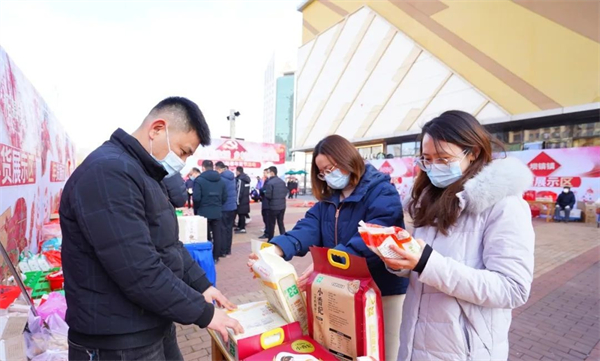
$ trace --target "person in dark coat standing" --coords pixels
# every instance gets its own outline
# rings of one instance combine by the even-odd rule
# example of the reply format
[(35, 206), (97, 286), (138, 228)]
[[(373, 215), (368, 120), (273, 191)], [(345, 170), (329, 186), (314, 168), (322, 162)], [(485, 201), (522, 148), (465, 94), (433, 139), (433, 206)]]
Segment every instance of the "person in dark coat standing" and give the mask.
[[(193, 168), (190, 172), (188, 176), (188, 178), (185, 182), (185, 185), (187, 193), (187, 203), (188, 209), (192, 208), (193, 194), (194, 179), (200, 174), (200, 172), (198, 168)], [(196, 173), (195, 171), (197, 171), (197, 175)]]
[(267, 231), (268, 227), (268, 222), (269, 200), (265, 196), (265, 192), (269, 179), (269, 168), (265, 168), (263, 172), (262, 184), (259, 190), (260, 194), (261, 210), (261, 215), (263, 220), (264, 226), (263, 235), (260, 236), (259, 239), (267, 239), (268, 237)]
[(569, 222), (570, 214), (571, 211), (574, 207), (576, 203), (576, 199), (575, 194), (571, 191), (570, 187), (566, 186), (563, 191), (558, 197), (556, 202), (555, 213), (555, 219), (560, 221), (560, 212), (564, 211), (565, 216), (563, 219), (564, 222)]
[(223, 206), (221, 228), (221, 233), (223, 238), (222, 249), (222, 256), (226, 257), (231, 255), (232, 242), (234, 222), (237, 211), (237, 199), (236, 180), (234, 175), (223, 162), (220, 161), (216, 163), (216, 168), (220, 175), (222, 180), (225, 184), (227, 195), (227, 200)]
[(187, 98), (173, 97), (162, 101), (153, 108), (132, 136), (121, 129), (115, 130), (110, 139), (89, 155), (66, 182), (59, 209), (63, 239), (62, 248), (69, 344), (68, 360), (183, 360), (177, 341), (175, 322), (211, 328), (227, 338), (227, 328), (232, 327), (241, 332), (240, 324), (226, 315), (225, 311), (212, 305), (213, 300), (229, 309), (235, 308), (208, 280), (205, 274), (178, 239), (178, 224), (164, 181), (176, 176), (199, 145), (210, 145), (210, 131), (198, 106)]
[(223, 242), (222, 227), (221, 223), (223, 207), (227, 200), (227, 190), (224, 182), (218, 172), (213, 169), (213, 162), (209, 160), (204, 160), (202, 164), (203, 172), (195, 180), (193, 193), (194, 209), (194, 214), (207, 218), (207, 239), (213, 243), (213, 257), (216, 264), (221, 256), (222, 258)]
[(250, 209), (250, 177), (244, 173), (243, 167), (239, 166), (236, 169), (236, 179), (237, 201), (238, 227), (235, 233), (246, 233), (246, 221), (249, 217)]
[(172, 176), (166, 177), (163, 182), (167, 190), (170, 202), (176, 208), (180, 208), (184, 206), (186, 202), (186, 199), (188, 194), (185, 183), (180, 173), (177, 173)]
[(286, 206), (286, 198), (288, 191), (284, 181), (277, 176), (278, 170), (274, 165), (269, 168), (269, 179), (265, 187), (265, 197), (268, 201), (269, 205), (269, 209), (267, 215), (267, 239), (270, 240), (274, 237), (275, 224), (277, 223), (279, 230), (279, 234), (281, 235), (285, 234), (284, 217)]

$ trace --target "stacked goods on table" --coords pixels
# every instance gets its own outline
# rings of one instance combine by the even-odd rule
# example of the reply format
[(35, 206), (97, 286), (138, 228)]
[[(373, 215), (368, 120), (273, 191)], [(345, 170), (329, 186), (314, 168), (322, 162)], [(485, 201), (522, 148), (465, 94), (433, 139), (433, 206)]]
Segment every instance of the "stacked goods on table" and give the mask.
[(358, 229), (362, 239), (369, 248), (376, 254), (387, 258), (399, 259), (403, 258), (389, 247), (393, 244), (404, 250), (413, 254), (419, 254), (421, 247), (414, 238), (410, 235), (408, 231), (396, 226), (390, 227), (384, 227), (379, 225), (366, 223), (361, 221)]
[(314, 270), (310, 277), (306, 296), (298, 289), (297, 276), (294, 267), (276, 254), (274, 245), (252, 240), (252, 251), (257, 257), (252, 266), (254, 277), (258, 279), (268, 300), (242, 305), (228, 314), (239, 321), (245, 332), (241, 335), (229, 334), (230, 340), (225, 347), (234, 359), (251, 361), (268, 360), (286, 361), (293, 360), (351, 360), (366, 356), (370, 360), (385, 361), (381, 295), (368, 270), (365, 259), (331, 249), (312, 247)]
[(236, 310), (228, 312), (229, 316), (238, 320), (244, 329), (244, 333), (236, 335), (229, 329), (228, 341), (224, 343), (230, 355), (236, 360), (242, 360), (272, 346), (278, 345), (284, 342), (296, 339), (302, 336), (302, 331), (299, 322), (290, 323), (285, 320), (266, 301), (262, 301), (237, 306)]
[(314, 265), (314, 270), (310, 276), (307, 291), (307, 297), (309, 302), (308, 313), (309, 328), (310, 334), (317, 342), (324, 346), (340, 360), (353, 360), (359, 357), (367, 356), (377, 360), (385, 360), (384, 349), (383, 311), (380, 291), (374, 282), (368, 269), (365, 259), (332, 249), (310, 247)]
[(179, 239), (182, 243), (187, 244), (194, 243), (207, 242), (207, 222), (206, 218), (199, 216), (179, 216), (177, 217), (179, 229)]
[[(49, 357), (66, 360), (68, 347), (67, 340), (68, 326), (64, 320), (66, 311), (66, 301), (64, 295), (64, 278), (62, 274), (62, 265), (61, 254), (62, 236), (57, 216), (53, 215), (50, 222), (42, 226), (40, 242), (30, 249), (36, 253), (23, 249), (16, 265), (16, 275), (8, 275), (2, 282), (12, 284), (11, 286), (0, 286), (0, 361), (9, 360), (45, 360)], [(22, 281), (28, 294), (22, 294), (18, 279)], [(32, 306), (36, 312), (32, 312)]]

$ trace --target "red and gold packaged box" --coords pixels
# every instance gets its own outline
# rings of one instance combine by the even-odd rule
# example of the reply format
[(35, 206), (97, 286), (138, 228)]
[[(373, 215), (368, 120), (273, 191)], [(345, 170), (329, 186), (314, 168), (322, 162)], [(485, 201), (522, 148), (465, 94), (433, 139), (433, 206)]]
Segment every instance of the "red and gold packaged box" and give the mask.
[(237, 361), (242, 360), (275, 345), (295, 340), (303, 335), (302, 327), (299, 322), (288, 323), (278, 314), (274, 308), (265, 301), (261, 301), (242, 305), (238, 305), (236, 310), (227, 312), (229, 316), (238, 320), (244, 329), (244, 333), (236, 335), (228, 328), (229, 338), (228, 342), (223, 342), (218, 333), (217, 335), (225, 347), (232, 358)]
[(368, 356), (381, 361), (385, 360), (384, 349), (385, 349), (382, 300), (380, 291), (374, 282), (368, 269), (365, 259), (332, 249), (311, 247), (311, 253), (314, 264), (314, 270), (309, 279), (307, 290), (309, 333), (311, 337), (326, 348), (340, 360), (354, 360), (362, 356)]
[(245, 359), (245, 361), (337, 361), (337, 358), (324, 347), (320, 345), (314, 340), (308, 337), (302, 337), (294, 341), (283, 344), (266, 350)]

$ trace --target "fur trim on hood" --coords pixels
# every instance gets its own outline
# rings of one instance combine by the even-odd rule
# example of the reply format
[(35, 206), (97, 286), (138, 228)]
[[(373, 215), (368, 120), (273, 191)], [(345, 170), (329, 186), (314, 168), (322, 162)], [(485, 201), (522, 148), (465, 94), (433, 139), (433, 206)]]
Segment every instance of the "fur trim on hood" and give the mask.
[(533, 175), (529, 168), (519, 160), (515, 158), (508, 157), (503, 159), (497, 159), (493, 161), (485, 167), (474, 177), (465, 183), (463, 192), (458, 193), (457, 196), (461, 201), (461, 206), (470, 213), (479, 214), (491, 207), (506, 197), (511, 196), (521, 196), (525, 190), (533, 184)]

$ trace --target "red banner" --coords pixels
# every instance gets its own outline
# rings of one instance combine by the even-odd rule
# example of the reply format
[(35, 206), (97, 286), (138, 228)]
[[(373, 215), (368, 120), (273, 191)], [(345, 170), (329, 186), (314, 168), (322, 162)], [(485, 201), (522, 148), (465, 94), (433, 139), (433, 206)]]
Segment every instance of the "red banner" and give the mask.
[(63, 182), (65, 181), (67, 176), (66, 171), (66, 166), (62, 164), (51, 161), (51, 166), (50, 181), (53, 182)]
[(20, 150), (4, 144), (0, 144), (0, 159), (2, 170), (1, 169), (0, 187), (30, 184), (34, 184), (36, 181), (36, 161), (34, 155)]

